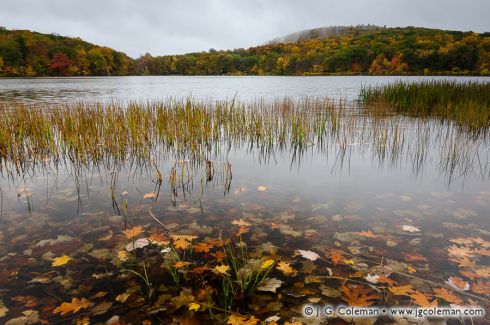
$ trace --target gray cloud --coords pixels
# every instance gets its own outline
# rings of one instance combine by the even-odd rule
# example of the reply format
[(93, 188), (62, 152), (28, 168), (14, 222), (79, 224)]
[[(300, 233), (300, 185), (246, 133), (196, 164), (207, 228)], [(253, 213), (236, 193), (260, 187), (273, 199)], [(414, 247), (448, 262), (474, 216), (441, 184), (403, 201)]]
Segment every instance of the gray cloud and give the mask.
[(28, 29), (46, 33), (56, 33), (69, 36), (77, 36), (90, 42), (111, 47), (135, 57), (148, 52), (154, 55), (181, 53), (206, 50), (210, 48), (223, 49), (244, 48), (260, 44), (279, 36), (304, 29), (336, 25), (374, 24), (392, 26), (421, 26), (457, 30), (490, 31), (490, 21), (487, 16), (490, 11), (490, 1), (486, 0), (322, 0), (191, 0), (89, 0), (82, 1), (68, 0), (2, 0), (0, 15), (0, 25), (13, 29)]

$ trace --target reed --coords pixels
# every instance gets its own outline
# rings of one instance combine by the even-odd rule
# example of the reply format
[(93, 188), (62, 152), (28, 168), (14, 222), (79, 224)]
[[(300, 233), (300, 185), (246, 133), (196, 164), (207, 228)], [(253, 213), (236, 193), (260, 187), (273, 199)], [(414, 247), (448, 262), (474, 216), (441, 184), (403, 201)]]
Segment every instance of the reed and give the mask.
[(400, 81), (386, 85), (362, 88), (360, 94), (360, 100), (371, 112), (388, 112), (426, 118), (436, 118), (455, 121), (460, 126), (476, 132), (486, 132), (490, 124), (490, 83), (480, 82), (460, 82), (444, 80), (430, 80), (419, 82), (406, 82)]

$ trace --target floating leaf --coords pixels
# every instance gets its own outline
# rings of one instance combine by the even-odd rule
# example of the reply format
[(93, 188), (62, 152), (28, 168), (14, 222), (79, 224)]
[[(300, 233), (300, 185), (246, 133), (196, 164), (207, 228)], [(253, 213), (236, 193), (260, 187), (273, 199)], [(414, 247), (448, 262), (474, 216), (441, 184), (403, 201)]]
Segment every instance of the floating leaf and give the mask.
[(305, 258), (311, 261), (314, 261), (321, 257), (320, 256), (320, 255), (312, 251), (308, 250), (309, 251), (301, 250), (297, 250), (300, 255)]
[(71, 259), (69, 256), (65, 255), (62, 256), (53, 258), (52, 266), (56, 266), (55, 267), (64, 265), (68, 263)]
[(466, 291), (470, 289), (470, 287), (469, 283), (465, 281), (461, 278), (456, 276), (451, 276), (446, 283), (453, 288), (457, 290)]
[(71, 302), (63, 302), (61, 305), (54, 309), (53, 313), (59, 313), (62, 315), (64, 315), (70, 312), (75, 313), (82, 309), (86, 309), (87, 308), (91, 305), (90, 301), (84, 298), (81, 299), (81, 300), (75, 297), (74, 299), (73, 297)]

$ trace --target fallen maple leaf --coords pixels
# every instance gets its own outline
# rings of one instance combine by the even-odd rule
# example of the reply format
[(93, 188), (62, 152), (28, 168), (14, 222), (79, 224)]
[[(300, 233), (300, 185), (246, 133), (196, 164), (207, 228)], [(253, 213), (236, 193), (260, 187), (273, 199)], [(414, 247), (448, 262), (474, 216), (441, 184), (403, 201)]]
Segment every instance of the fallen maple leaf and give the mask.
[(463, 303), (463, 300), (458, 297), (453, 293), (450, 291), (444, 288), (434, 288), (434, 294), (438, 297), (448, 302), (460, 305)]
[(469, 283), (465, 281), (461, 278), (456, 276), (451, 276), (446, 283), (453, 288), (457, 290), (464, 291), (466, 291), (470, 289), (470, 287)]
[(301, 250), (297, 250), (300, 255), (305, 258), (311, 261), (314, 261), (321, 257), (320, 256), (320, 255), (312, 251), (308, 250), (309, 251)]
[(219, 274), (226, 274), (228, 275), (227, 271), (228, 272), (230, 268), (228, 265), (218, 265), (220, 266), (215, 266), (215, 268), (213, 270), (214, 273)]
[(339, 288), (342, 293), (342, 300), (346, 302), (349, 306), (364, 307), (369, 306), (375, 303), (375, 300), (379, 299), (378, 295), (371, 292), (363, 286), (358, 285), (346, 286), (348, 285), (343, 285)]
[(55, 267), (64, 265), (68, 263), (71, 259), (69, 256), (65, 255), (62, 256), (53, 258), (52, 266), (56, 266)]
[(415, 292), (412, 286), (413, 285), (408, 284), (406, 285), (389, 287), (389, 290), (392, 294), (397, 295), (402, 295), (409, 296), (413, 293)]
[(431, 303), (429, 300), (429, 296), (417, 290), (415, 292), (409, 295), (414, 303), (422, 307), (434, 307), (438, 305), (438, 303), (437, 299), (434, 299)]
[(339, 250), (337, 250), (333, 249), (329, 251), (328, 256), (331, 260), (334, 265), (336, 265), (344, 261), (345, 258), (343, 252)]
[(490, 295), (490, 281), (477, 281), (471, 285), (471, 290), (476, 293), (484, 295)]
[(143, 233), (144, 229), (140, 226), (139, 226), (132, 227), (134, 228), (124, 230), (123, 232), (127, 238), (127, 239), (131, 239), (137, 236), (142, 233)]
[(91, 302), (83, 297), (81, 300), (75, 297), (74, 299), (73, 297), (71, 302), (63, 302), (61, 305), (54, 309), (53, 313), (61, 313), (61, 315), (64, 315), (70, 312), (75, 313), (82, 309), (85, 309), (91, 306)]
[(247, 319), (248, 318), (238, 315), (233, 314), (229, 316), (226, 324), (231, 325), (254, 325), (258, 324), (259, 320), (252, 316), (251, 317)]
[(203, 242), (201, 243), (200, 243), (193, 245), (193, 248), (196, 253), (205, 253), (209, 252), (212, 247), (213, 249), (213, 245), (208, 242)]
[(289, 276), (293, 276), (296, 274), (296, 270), (292, 267), (289, 265), (291, 264), (283, 261), (280, 261), (277, 266), (276, 265), (277, 270), (281, 271), (284, 275)]

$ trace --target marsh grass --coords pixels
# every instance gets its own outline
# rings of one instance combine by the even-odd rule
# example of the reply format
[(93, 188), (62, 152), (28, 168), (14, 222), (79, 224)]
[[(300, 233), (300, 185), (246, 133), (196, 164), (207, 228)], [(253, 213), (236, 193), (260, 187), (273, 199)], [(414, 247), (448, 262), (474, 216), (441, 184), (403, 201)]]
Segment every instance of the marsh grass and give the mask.
[[(35, 107), (20, 105), (0, 106), (0, 172), (14, 179), (16, 174), (22, 176), (41, 166), (54, 166), (55, 171), (59, 164), (70, 164), (78, 175), (84, 167), (103, 168), (116, 171), (122, 165), (141, 170), (151, 170), (157, 193), (164, 180), (168, 182), (174, 196), (190, 187), (194, 170), (201, 168), (205, 171), (205, 183), (216, 178), (216, 159), (220, 160), (231, 151), (251, 152), (262, 163), (266, 163), (280, 153), (286, 153), (293, 164), (300, 164), (305, 154), (334, 156), (334, 167), (348, 165), (353, 153), (369, 152), (382, 165), (386, 163), (400, 166), (409, 159), (415, 172), (420, 171), (429, 155), (439, 152), (438, 163), (442, 172), (457, 172), (464, 174), (471, 171), (475, 153), (488, 145), (487, 138), (489, 112), (487, 94), (482, 94), (489, 86), (476, 84), (463, 85), (440, 82), (428, 82), (420, 84), (396, 84), (381, 88), (369, 88), (362, 91), (362, 105), (349, 106), (342, 102), (313, 99), (240, 102), (235, 100), (211, 102), (169, 99), (164, 101), (119, 103), (94, 103), (80, 102), (56, 106)], [(221, 174), (224, 194), (229, 191), (232, 176), (229, 164)], [(175, 163), (168, 173), (162, 172), (160, 162), (173, 159)], [(467, 95), (444, 95), (446, 90), (455, 91), (460, 89)], [(463, 114), (464, 108), (452, 109), (458, 103), (465, 107), (473, 107), (467, 115)], [(483, 160), (485, 175), (488, 168)], [(420, 98), (411, 98), (421, 93)], [(115, 202), (115, 191), (111, 192)]]
[(454, 121), (460, 126), (475, 132), (486, 132), (490, 124), (490, 83), (478, 82), (461, 82), (442, 80), (432, 80), (419, 82), (405, 82), (401, 81), (386, 85), (362, 88), (360, 94), (360, 101), (372, 112), (387, 112), (425, 118), (436, 118)]

